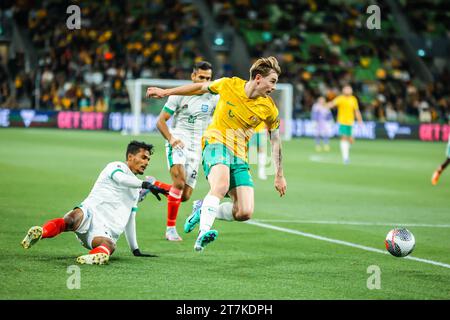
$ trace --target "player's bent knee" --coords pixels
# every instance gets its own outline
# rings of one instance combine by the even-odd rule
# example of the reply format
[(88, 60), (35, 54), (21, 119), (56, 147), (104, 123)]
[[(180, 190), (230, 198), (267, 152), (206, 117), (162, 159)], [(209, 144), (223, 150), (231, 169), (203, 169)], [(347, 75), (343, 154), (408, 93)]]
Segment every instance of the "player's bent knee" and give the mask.
[(175, 181), (174, 181), (173, 185), (176, 189), (181, 190), (183, 190), (185, 187), (185, 181), (183, 180), (177, 180)]
[(64, 218), (65, 226), (65, 231), (73, 231), (77, 230), (83, 219), (83, 213), (81, 209), (77, 208), (66, 214), (63, 218)]
[(190, 186), (188, 185), (187, 184), (183, 190), (181, 201), (184, 202), (188, 201), (191, 197), (192, 196), (193, 188)]
[(238, 215), (238, 213), (235, 217), (235, 220), (238, 221), (246, 221), (250, 219), (251, 217), (251, 215)]
[(65, 215), (64, 217), (65, 229), (67, 231), (73, 231), (74, 229), (74, 218), (69, 215)]
[(177, 172), (173, 173), (172, 174), (173, 185), (176, 189), (180, 190), (182, 190), (185, 188), (186, 180), (184, 176), (184, 174), (181, 174)]
[(175, 166), (171, 168), (171, 175), (173, 182), (173, 186), (178, 189), (181, 190), (183, 190), (185, 186), (186, 182), (185, 174), (183, 170), (181, 170)]
[(253, 212), (254, 211), (249, 209), (241, 210), (238, 209), (235, 214), (234, 216), (235, 220), (240, 221), (246, 221), (250, 219), (251, 219)]
[(211, 188), (210, 194), (215, 195), (221, 198), (224, 198), (227, 193), (229, 188), (228, 184), (224, 184), (216, 186), (215, 186)]

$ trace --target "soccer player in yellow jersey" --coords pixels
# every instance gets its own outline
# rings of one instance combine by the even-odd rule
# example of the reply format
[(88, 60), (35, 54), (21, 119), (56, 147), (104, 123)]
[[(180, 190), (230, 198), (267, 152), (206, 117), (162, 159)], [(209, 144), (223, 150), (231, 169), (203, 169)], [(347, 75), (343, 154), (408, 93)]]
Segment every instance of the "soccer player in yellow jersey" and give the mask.
[(352, 86), (347, 85), (343, 87), (342, 93), (343, 93), (327, 104), (328, 107), (337, 107), (338, 112), (337, 117), (337, 121), (339, 124), (339, 134), (341, 138), (340, 145), (341, 152), (344, 164), (348, 164), (350, 160), (349, 154), (351, 145), (353, 142), (353, 138), (352, 131), (355, 119), (355, 115), (359, 123), (362, 124), (363, 122), (361, 114), (359, 110), (358, 102), (356, 98), (353, 94)]
[[(254, 210), (254, 193), (252, 179), (249, 172), (247, 144), (255, 129), (261, 122), (265, 123), (268, 129), (272, 148), (272, 155), (276, 169), (274, 184), (275, 188), (281, 196), (285, 195), (287, 186), (282, 167), (281, 140), (279, 132), (279, 123), (278, 110), (273, 101), (269, 96), (275, 89), (281, 70), (275, 57), (259, 58), (250, 69), (250, 79), (246, 81), (237, 77), (219, 79), (211, 83), (201, 83), (191, 84), (169, 89), (151, 87), (147, 89), (147, 97), (160, 98), (172, 95), (190, 95), (208, 92), (221, 95), (215, 110), (212, 121), (202, 136), (203, 154), (203, 167), (211, 189), (203, 200), (197, 202), (192, 213), (187, 219), (185, 225), (185, 232), (190, 232), (194, 229), (196, 224), (200, 223), (200, 230), (194, 246), (195, 251), (202, 251), (206, 245), (217, 238), (218, 232), (211, 229), (216, 216), (220, 219), (244, 221), (250, 219)], [(232, 198), (233, 203), (227, 202), (220, 205), (220, 201), (227, 195)]]

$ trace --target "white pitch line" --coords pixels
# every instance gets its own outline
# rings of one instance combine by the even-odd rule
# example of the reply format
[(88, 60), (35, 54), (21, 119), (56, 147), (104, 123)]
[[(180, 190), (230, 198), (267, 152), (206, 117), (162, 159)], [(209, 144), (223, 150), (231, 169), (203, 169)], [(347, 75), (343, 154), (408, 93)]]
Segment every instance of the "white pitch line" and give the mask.
[[(258, 222), (250, 220), (245, 223), (265, 228), (275, 230), (288, 233), (299, 235), (306, 237), (324, 241), (347, 246), (360, 249), (367, 251), (375, 252), (383, 254), (390, 254), (386, 251), (353, 243), (345, 241), (329, 238), (308, 233), (303, 232), (296, 230), (279, 227), (268, 224)], [(431, 260), (424, 259), (408, 256), (403, 259), (407, 259), (421, 262), (434, 265), (439, 266), (450, 269), (450, 265), (444, 263)]]
[(349, 225), (377, 226), (393, 226), (416, 227), (425, 227), (446, 228), (450, 228), (450, 224), (431, 224), (409, 223), (401, 223), (371, 222), (349, 221), (339, 221), (317, 220), (293, 220), (271, 219), (258, 219), (255, 221), (262, 222), (271, 222), (288, 223), (321, 224)]

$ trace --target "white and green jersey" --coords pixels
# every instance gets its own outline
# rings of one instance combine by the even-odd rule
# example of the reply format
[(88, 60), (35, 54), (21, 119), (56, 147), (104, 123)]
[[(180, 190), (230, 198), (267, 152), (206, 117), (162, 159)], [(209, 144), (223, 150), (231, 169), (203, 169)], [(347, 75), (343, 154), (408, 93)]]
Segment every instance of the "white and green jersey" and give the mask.
[(164, 111), (172, 115), (172, 123), (170, 129), (171, 134), (182, 141), (190, 149), (194, 149), (201, 148), (201, 138), (204, 131), (210, 123), (214, 110), (219, 98), (219, 95), (213, 95), (209, 93), (206, 93), (201, 95), (187, 96), (170, 96), (163, 108)]
[(170, 96), (163, 109), (166, 112), (173, 115), (170, 131), (172, 135), (183, 142), (184, 148), (174, 150), (168, 142), (166, 142), (166, 151), (168, 168), (170, 169), (173, 165), (184, 165), (186, 176), (186, 184), (195, 189), (199, 165), (201, 161), (202, 146), (201, 142), (203, 133), (211, 121), (219, 96), (208, 93), (205, 94), (192, 96)]
[(98, 177), (88, 197), (83, 201), (82, 206), (87, 206), (92, 210), (92, 214), (96, 215), (117, 237), (123, 232), (129, 220), (131, 213), (137, 209), (137, 205), (140, 188), (142, 181), (135, 176), (126, 163), (116, 161), (108, 164), (102, 171)]

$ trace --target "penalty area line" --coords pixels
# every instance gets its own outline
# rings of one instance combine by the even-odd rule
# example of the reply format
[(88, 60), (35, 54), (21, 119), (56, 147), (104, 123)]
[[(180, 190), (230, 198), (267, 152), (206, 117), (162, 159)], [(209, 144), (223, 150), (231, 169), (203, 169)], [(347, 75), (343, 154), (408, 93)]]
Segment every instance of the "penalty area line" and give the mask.
[[(251, 220), (245, 222), (245, 223), (260, 227), (274, 230), (287, 233), (298, 235), (314, 239), (347, 246), (367, 251), (379, 253), (384, 254), (389, 254), (387, 251), (361, 245), (345, 241), (334, 239), (316, 235), (295, 230), (276, 226)], [(412, 260), (429, 264), (439, 266), (450, 269), (450, 265), (440, 262), (409, 256), (404, 257), (404, 259)]]

